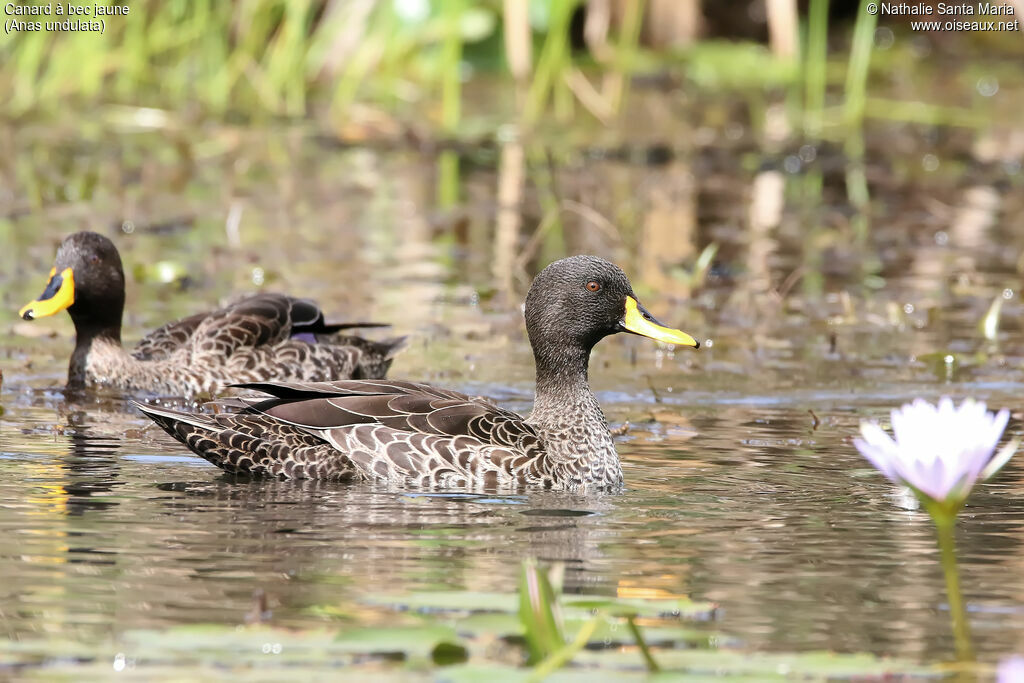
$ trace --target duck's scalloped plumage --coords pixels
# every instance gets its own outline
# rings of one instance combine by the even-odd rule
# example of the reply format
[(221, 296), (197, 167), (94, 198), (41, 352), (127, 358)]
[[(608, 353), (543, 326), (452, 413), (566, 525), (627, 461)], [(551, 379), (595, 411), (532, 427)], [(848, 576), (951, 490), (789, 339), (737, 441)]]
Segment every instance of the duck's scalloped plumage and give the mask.
[(352, 380), (322, 383), (261, 383), (246, 386), (273, 394), (274, 399), (248, 399), (250, 406), (237, 413), (191, 415), (147, 405), (138, 406), (171, 435), (215, 465), (232, 473), (339, 480), (378, 479), (421, 486), (502, 488), (527, 484), (556, 485), (554, 472), (545, 472), (541, 435), (521, 416), (476, 397), (419, 383), (387, 380), (367, 381)]
[(222, 391), (228, 385), (274, 378), (299, 381), (323, 381), (336, 378), (384, 376), (396, 351), (402, 346), (402, 339), (375, 342), (357, 337), (332, 334), (339, 327), (325, 324), (319, 309), (313, 302), (280, 294), (262, 293), (246, 297), (221, 309), (188, 317), (161, 327), (140, 341), (129, 357), (115, 344), (96, 340), (86, 359), (86, 371), (91, 382), (127, 389), (185, 396)]
[(605, 416), (587, 381), (590, 350), (602, 338), (623, 330), (628, 301), (639, 307), (629, 281), (617, 266), (597, 257), (578, 256), (554, 262), (536, 277), (526, 300), (525, 320), (537, 368), (537, 393), (532, 413), (528, 419), (477, 397), (414, 382), (391, 380), (248, 383), (243, 388), (265, 392), (269, 397), (240, 399), (241, 410), (211, 414), (194, 414), (141, 405), (140, 409), (190, 449), (225, 471), (261, 476), (347, 480), (382, 480), (402, 485), (480, 490), (514, 489), (525, 486), (565, 489), (617, 487), (623, 482), (621, 466)]

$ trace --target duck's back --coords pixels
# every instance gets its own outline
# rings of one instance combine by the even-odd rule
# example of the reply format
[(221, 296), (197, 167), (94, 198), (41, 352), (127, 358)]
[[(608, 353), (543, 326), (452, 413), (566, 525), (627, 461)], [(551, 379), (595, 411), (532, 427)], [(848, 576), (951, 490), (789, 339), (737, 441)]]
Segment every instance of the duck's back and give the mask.
[(326, 324), (322, 311), (314, 302), (279, 294), (262, 293), (242, 298), (216, 311), (198, 314), (164, 325), (141, 340), (128, 358), (117, 358), (114, 350), (98, 347), (88, 360), (89, 373), (100, 383), (119, 385), (124, 389), (153, 391), (178, 395), (219, 392), (229, 384), (269, 380), (286, 381), (325, 381), (335, 379), (384, 377), (393, 357), (403, 345), (402, 338), (376, 342), (357, 337), (335, 335), (338, 330), (369, 325), (361, 323)]

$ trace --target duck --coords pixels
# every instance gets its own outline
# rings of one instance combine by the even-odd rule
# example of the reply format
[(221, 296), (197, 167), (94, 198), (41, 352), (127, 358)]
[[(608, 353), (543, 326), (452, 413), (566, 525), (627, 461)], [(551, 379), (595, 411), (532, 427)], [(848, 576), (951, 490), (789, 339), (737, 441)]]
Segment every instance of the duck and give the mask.
[(199, 313), (168, 323), (145, 336), (130, 350), (121, 345), (122, 321), (125, 298), (125, 278), (120, 254), (112, 241), (99, 233), (84, 231), (68, 235), (59, 246), (49, 280), (41, 296), (20, 308), (19, 317), (29, 321), (67, 311), (75, 326), (75, 347), (68, 366), (67, 387), (72, 390), (104, 386), (127, 392), (186, 398), (220, 394), (233, 384), (270, 380), (313, 382), (340, 379), (372, 379), (385, 377), (394, 357), (405, 346), (405, 337), (376, 341), (338, 332), (355, 328), (383, 326), (378, 323), (328, 323), (321, 308), (312, 300), (269, 292), (245, 295), (216, 310)]
[(562, 490), (621, 487), (623, 480), (621, 465), (606, 418), (587, 380), (591, 350), (604, 337), (624, 331), (673, 345), (699, 349), (699, 343), (687, 333), (663, 325), (640, 304), (625, 273), (617, 265), (596, 256), (579, 255), (556, 261), (538, 273), (528, 292), (523, 313), (536, 367), (535, 402), (528, 418), (496, 405), (487, 399), (417, 382), (390, 379), (307, 382), (269, 381), (243, 384), (242, 388), (262, 393), (219, 405), (220, 412), (184, 411), (137, 403), (137, 408), (187, 448), (228, 473), (247, 476), (340, 481), (379, 481), (402, 486), (489, 491), (533, 487)]

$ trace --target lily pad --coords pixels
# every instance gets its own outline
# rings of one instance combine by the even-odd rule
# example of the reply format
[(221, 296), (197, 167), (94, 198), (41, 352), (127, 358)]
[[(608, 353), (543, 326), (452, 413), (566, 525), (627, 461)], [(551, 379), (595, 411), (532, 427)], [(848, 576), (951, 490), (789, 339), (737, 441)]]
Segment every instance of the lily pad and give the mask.
[(704, 619), (712, 617), (716, 607), (713, 603), (692, 601), (686, 598), (677, 598), (655, 599), (616, 598), (582, 595), (562, 595), (562, 603), (568, 615), (570, 608), (588, 611), (602, 611), (613, 616), (629, 616), (656, 617), (666, 619)]
[(513, 593), (494, 593), (470, 591), (446, 591), (442, 592), (423, 592), (403, 594), (385, 594), (371, 595), (364, 598), (363, 602), (375, 605), (388, 606), (396, 609), (413, 610), (425, 612), (515, 612), (518, 608), (518, 596)]
[(440, 665), (460, 661), (465, 661), (468, 657), (468, 652), (452, 628), (441, 625), (420, 626), (384, 628), (362, 628), (343, 631), (335, 638), (335, 644), (350, 653), (373, 654), (391, 654), (407, 657), (429, 657)]
[[(805, 653), (759, 653), (731, 650), (690, 649), (686, 650), (654, 650), (654, 657), (663, 671), (677, 671), (705, 676), (752, 676), (760, 679), (776, 677), (795, 678), (820, 678), (837, 679), (848, 678), (910, 676), (933, 677), (939, 673), (936, 669), (922, 666), (906, 660), (879, 658), (867, 653), (845, 654), (818, 651)], [(636, 667), (637, 655), (631, 652), (603, 652), (583, 651), (576, 656), (574, 663), (582, 667)]]
[[(651, 599), (620, 598), (609, 596), (574, 594), (563, 594), (560, 599), (566, 617), (586, 614), (599, 610), (615, 616), (630, 615), (668, 619), (706, 619), (712, 617), (716, 608), (713, 603), (692, 601), (685, 598)], [(366, 603), (391, 607), (397, 609), (427, 612), (506, 612), (510, 613), (518, 611), (518, 599), (516, 594), (495, 593), (468, 591), (451, 591), (374, 595), (363, 598)]]

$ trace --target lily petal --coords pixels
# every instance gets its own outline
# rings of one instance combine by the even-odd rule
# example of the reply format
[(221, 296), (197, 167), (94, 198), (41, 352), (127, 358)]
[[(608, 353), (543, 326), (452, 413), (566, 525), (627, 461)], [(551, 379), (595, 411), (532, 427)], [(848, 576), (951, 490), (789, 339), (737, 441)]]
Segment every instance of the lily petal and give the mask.
[(988, 463), (980, 473), (980, 480), (987, 480), (1001, 469), (1017, 451), (1021, 443), (1019, 438), (1015, 438), (1005, 445)]

